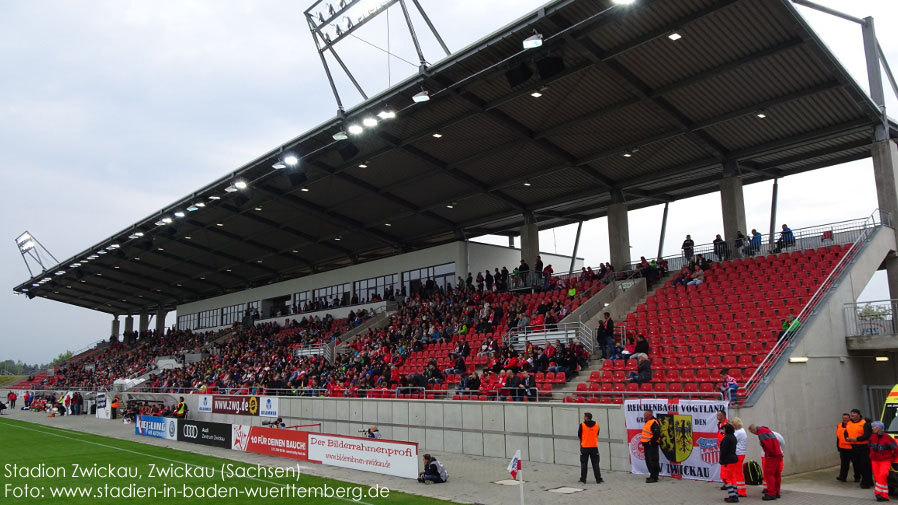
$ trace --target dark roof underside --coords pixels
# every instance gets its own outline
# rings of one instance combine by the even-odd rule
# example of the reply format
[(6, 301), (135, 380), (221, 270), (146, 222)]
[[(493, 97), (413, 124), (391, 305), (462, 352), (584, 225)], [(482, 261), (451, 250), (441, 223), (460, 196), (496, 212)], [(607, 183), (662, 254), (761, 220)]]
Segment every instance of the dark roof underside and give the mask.
[[(397, 118), (346, 142), (331, 139), (344, 124), (336, 118), (287, 143), (282, 150), (302, 155), (300, 169), (308, 180), (289, 179), (288, 170), (273, 171), (277, 149), (52, 269), (67, 272), (38, 287), (31, 286), (45, 274), (14, 288), (35, 295), (114, 314), (139, 313), (396, 254), (482, 234), (514, 234), (528, 217), (547, 228), (605, 215), (607, 205), (615, 198), (637, 208), (716, 191), (725, 170), (739, 172), (747, 184), (868, 157), (877, 110), (786, 0), (641, 0), (631, 7), (607, 9), (611, 1), (558, 0), (346, 113), (350, 120), (376, 113), (387, 105), (400, 109)], [(164, 227), (153, 223), (198, 200), (208, 205)], [(543, 79), (534, 65), (544, 57), (563, 58), (564, 69)], [(511, 88), (505, 72), (524, 64), (534, 70), (528, 82)], [(544, 47), (523, 53), (520, 42), (535, 30), (544, 35)], [(77, 269), (68, 265), (114, 243), (122, 246)], [(237, 177), (250, 182), (248, 189), (234, 194), (222, 191)], [(431, 92), (431, 101), (411, 106), (411, 97), (423, 87)], [(531, 92), (545, 86), (542, 98), (532, 98)], [(667, 38), (674, 29), (683, 36), (678, 41)], [(351, 143), (358, 153), (339, 152)], [(146, 235), (128, 239), (137, 230)]]

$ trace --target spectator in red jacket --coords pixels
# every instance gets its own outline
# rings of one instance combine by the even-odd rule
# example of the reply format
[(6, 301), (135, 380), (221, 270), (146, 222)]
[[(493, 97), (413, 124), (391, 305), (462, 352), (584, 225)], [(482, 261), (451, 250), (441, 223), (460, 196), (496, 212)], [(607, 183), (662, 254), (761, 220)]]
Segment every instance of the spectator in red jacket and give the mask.
[(11, 410), (15, 408), (15, 403), (17, 399), (17, 395), (14, 391), (10, 391), (8, 394), (7, 398), (9, 402), (9, 406)]
[(757, 426), (753, 424), (749, 426), (749, 431), (758, 436), (765, 458), (763, 467), (764, 477), (767, 487), (767, 491), (762, 498), (763, 501), (775, 500), (780, 496), (781, 474), (782, 470), (783, 454), (782, 449), (777, 438), (772, 430), (764, 426)]
[(872, 463), (874, 482), (874, 491), (877, 502), (889, 501), (889, 496), (888, 479), (890, 471), (893, 465), (898, 464), (898, 445), (894, 439), (884, 431), (884, 423), (875, 420), (872, 424), (873, 433), (869, 439), (870, 457)]

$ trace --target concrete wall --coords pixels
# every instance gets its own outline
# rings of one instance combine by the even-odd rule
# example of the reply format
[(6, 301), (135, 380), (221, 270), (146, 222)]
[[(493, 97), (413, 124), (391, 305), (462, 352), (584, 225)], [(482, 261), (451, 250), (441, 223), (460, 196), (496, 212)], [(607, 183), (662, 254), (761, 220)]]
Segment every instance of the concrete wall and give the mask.
[[(509, 458), (520, 448), (524, 460), (571, 465), (579, 465), (579, 445), (576, 433), (584, 412), (591, 412), (600, 427), (599, 449), (602, 469), (629, 471), (629, 465), (623, 409), (619, 406), (578, 405), (558, 403), (522, 403), (459, 401), (280, 397), (279, 402), (280, 413), (287, 425), (321, 423), (320, 432), (357, 436), (357, 431), (376, 424), (385, 438), (419, 443), (419, 452), (450, 453)], [(191, 419), (258, 426), (267, 418), (204, 413), (198, 413), (198, 395), (185, 395)], [(176, 401), (173, 395), (158, 395)]]
[[(892, 362), (876, 363), (871, 353), (860, 355), (850, 355), (845, 344), (844, 303), (854, 303), (890, 250), (894, 249), (895, 233), (891, 228), (882, 228), (873, 237), (817, 310), (814, 317), (805, 326), (798, 342), (785, 352), (787, 356), (808, 356), (808, 363), (789, 363), (786, 359), (755, 405), (749, 408), (735, 409), (732, 415), (739, 415), (747, 427), (751, 423), (765, 425), (782, 434), (786, 442), (786, 473), (790, 474), (837, 465), (839, 460), (835, 447), (835, 424), (840, 421), (842, 413), (854, 408), (864, 409), (861, 384), (888, 384), (896, 382)], [(755, 438), (749, 438), (749, 458), (759, 460), (761, 451)]]
[[(520, 264), (521, 256), (521, 250), (517, 248), (512, 248), (476, 242), (469, 242), (470, 254), (469, 270), (476, 279), (477, 272), (483, 272), (488, 269), (491, 273), (497, 267), (501, 270), (504, 265), (511, 271)], [(570, 256), (539, 252), (545, 266), (552, 265), (555, 273), (568, 272), (570, 265)], [(577, 258), (575, 262), (575, 272), (583, 267), (583, 258)], [(529, 267), (535, 268), (532, 262)]]

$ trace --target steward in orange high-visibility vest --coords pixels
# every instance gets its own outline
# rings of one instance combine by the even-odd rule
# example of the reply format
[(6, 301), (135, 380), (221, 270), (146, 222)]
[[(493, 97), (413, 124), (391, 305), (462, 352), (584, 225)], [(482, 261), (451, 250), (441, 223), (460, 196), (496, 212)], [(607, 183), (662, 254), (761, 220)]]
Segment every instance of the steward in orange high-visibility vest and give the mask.
[(580, 451), (581, 473), (580, 482), (585, 484), (588, 464), (591, 460), (595, 479), (597, 484), (603, 482), (599, 465), (599, 455), (597, 445), (598, 437), (600, 430), (599, 426), (596, 422), (592, 420), (592, 414), (588, 412), (584, 414), (584, 420), (580, 425), (578, 431), (578, 437), (580, 441)]
[(644, 410), (644, 417), (645, 421), (640, 440), (644, 451), (646, 466), (650, 476), (646, 479), (646, 483), (651, 483), (658, 482), (658, 476), (660, 472), (659, 450), (660, 432), (660, 424), (653, 416), (652, 410)]

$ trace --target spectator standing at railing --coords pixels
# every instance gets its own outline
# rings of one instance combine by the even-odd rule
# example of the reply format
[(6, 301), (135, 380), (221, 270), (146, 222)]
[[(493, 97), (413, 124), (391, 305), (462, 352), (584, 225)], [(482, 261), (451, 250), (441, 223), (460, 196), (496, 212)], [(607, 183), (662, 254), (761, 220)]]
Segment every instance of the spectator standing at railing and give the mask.
[(541, 273), (543, 272), (544, 266), (543, 262), (539, 254), (536, 258), (536, 260), (534, 268), (534, 272)]
[(782, 330), (779, 335), (781, 338), (783, 335), (797, 331), (801, 324), (800, 320), (796, 317), (790, 308), (790, 312), (787, 316), (783, 321), (782, 326)]
[(735, 240), (734, 241), (734, 249), (737, 253), (743, 256), (750, 256), (749, 243), (748, 239), (741, 231), (737, 231)]
[(488, 292), (492, 292), (495, 278), (494, 277), (487, 268), (485, 271), (484, 281), (485, 280), (486, 289)]
[(687, 261), (692, 261), (694, 254), (694, 242), (691, 238), (691, 235), (687, 234), (685, 239), (681, 247), (683, 251), (684, 257)]
[(478, 274), (476, 278), (477, 290), (479, 291), (483, 291), (484, 287), (485, 279), (482, 273), (478, 272)]
[(717, 234), (713, 242), (713, 249), (718, 261), (725, 261), (728, 259), (729, 249), (727, 243), (722, 239), (720, 234)]
[(760, 251), (762, 243), (762, 236), (756, 229), (752, 229), (748, 255), (752, 255), (756, 254)]

